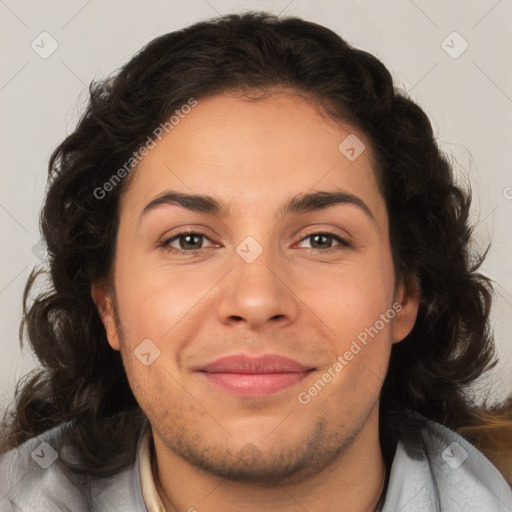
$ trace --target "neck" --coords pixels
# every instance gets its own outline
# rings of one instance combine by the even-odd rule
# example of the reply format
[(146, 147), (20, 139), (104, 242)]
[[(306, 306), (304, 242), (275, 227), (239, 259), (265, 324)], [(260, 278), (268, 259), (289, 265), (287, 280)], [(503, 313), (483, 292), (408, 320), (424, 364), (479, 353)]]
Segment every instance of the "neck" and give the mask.
[(238, 512), (249, 504), (252, 512), (302, 512), (306, 510), (325, 512), (335, 509), (357, 512), (378, 512), (382, 505), (381, 500), (386, 479), (386, 469), (379, 442), (378, 406), (370, 414), (367, 421), (350, 444), (329, 464), (315, 475), (304, 480), (264, 487), (238, 482), (229, 481), (207, 473), (191, 465), (165, 448), (155, 437), (156, 462), (154, 475), (158, 491), (167, 512), (189, 511), (214, 512), (221, 510), (228, 512)]

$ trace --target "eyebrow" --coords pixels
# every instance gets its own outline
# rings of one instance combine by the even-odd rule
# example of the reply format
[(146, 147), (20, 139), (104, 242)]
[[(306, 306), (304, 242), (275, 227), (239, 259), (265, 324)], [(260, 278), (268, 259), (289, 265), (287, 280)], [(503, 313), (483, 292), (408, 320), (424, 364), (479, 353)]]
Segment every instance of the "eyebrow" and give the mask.
[[(372, 212), (363, 200), (356, 196), (344, 191), (339, 190), (333, 192), (319, 191), (297, 195), (287, 200), (285, 204), (280, 207), (277, 214), (282, 217), (292, 214), (298, 214), (310, 212), (323, 209), (338, 204), (349, 204), (357, 207), (369, 217), (372, 221), (377, 222)], [(140, 216), (139, 222), (145, 214), (153, 210), (164, 205), (176, 205), (198, 213), (202, 213), (225, 217), (229, 216), (229, 205), (218, 201), (210, 195), (189, 194), (168, 190), (154, 199), (145, 206)]]

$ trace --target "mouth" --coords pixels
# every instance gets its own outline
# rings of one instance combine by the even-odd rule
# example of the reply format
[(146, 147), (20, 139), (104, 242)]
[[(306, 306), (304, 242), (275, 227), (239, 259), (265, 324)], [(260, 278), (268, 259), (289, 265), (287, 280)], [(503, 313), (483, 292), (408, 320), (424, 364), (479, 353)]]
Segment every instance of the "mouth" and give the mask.
[(255, 358), (244, 354), (235, 354), (230, 356), (224, 357), (202, 367), (197, 370), (211, 385), (232, 394), (251, 397), (266, 396), (277, 393), (300, 383), (315, 369), (302, 364), (290, 358), (274, 354), (269, 354)]

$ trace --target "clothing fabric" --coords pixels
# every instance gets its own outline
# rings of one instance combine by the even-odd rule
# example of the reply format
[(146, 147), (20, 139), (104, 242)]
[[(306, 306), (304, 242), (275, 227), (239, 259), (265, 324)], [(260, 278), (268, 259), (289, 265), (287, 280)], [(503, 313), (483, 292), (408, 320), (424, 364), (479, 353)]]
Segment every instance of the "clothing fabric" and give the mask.
[(141, 485), (141, 490), (146, 507), (149, 512), (165, 512), (165, 508), (158, 493), (153, 477), (151, 462), (151, 430), (146, 428), (139, 443), (138, 456), (138, 460)]
[[(61, 446), (65, 428), (61, 425), (0, 456), (0, 512), (165, 512), (154, 482), (151, 469), (151, 431), (147, 429), (139, 434), (135, 463), (112, 477), (89, 481), (87, 485), (78, 485), (69, 478), (66, 470), (59, 461), (59, 455), (53, 447)], [(382, 512), (512, 512), (512, 490), (503, 477), (487, 458), (458, 434), (439, 424), (425, 420), (425, 426), (417, 432), (398, 440), (389, 476)]]

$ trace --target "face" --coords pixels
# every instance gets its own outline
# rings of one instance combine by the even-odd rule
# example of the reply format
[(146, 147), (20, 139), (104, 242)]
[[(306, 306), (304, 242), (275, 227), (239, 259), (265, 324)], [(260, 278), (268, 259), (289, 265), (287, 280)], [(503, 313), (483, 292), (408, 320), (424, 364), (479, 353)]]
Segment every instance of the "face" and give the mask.
[[(385, 377), (392, 344), (404, 338), (414, 325), (418, 302), (417, 294), (394, 280), (386, 206), (377, 182), (370, 143), (365, 134), (347, 124), (334, 123), (301, 97), (279, 93), (254, 102), (227, 93), (200, 101), (142, 160), (121, 202), (113, 289), (96, 282), (92, 290), (113, 349), (120, 350), (133, 393), (151, 422), (156, 448), (165, 449), (199, 468), (228, 479), (258, 482), (274, 481), (320, 471), (351, 445), (370, 420), (376, 428), (379, 394)], [(208, 196), (208, 200), (184, 200), (175, 194)]]

